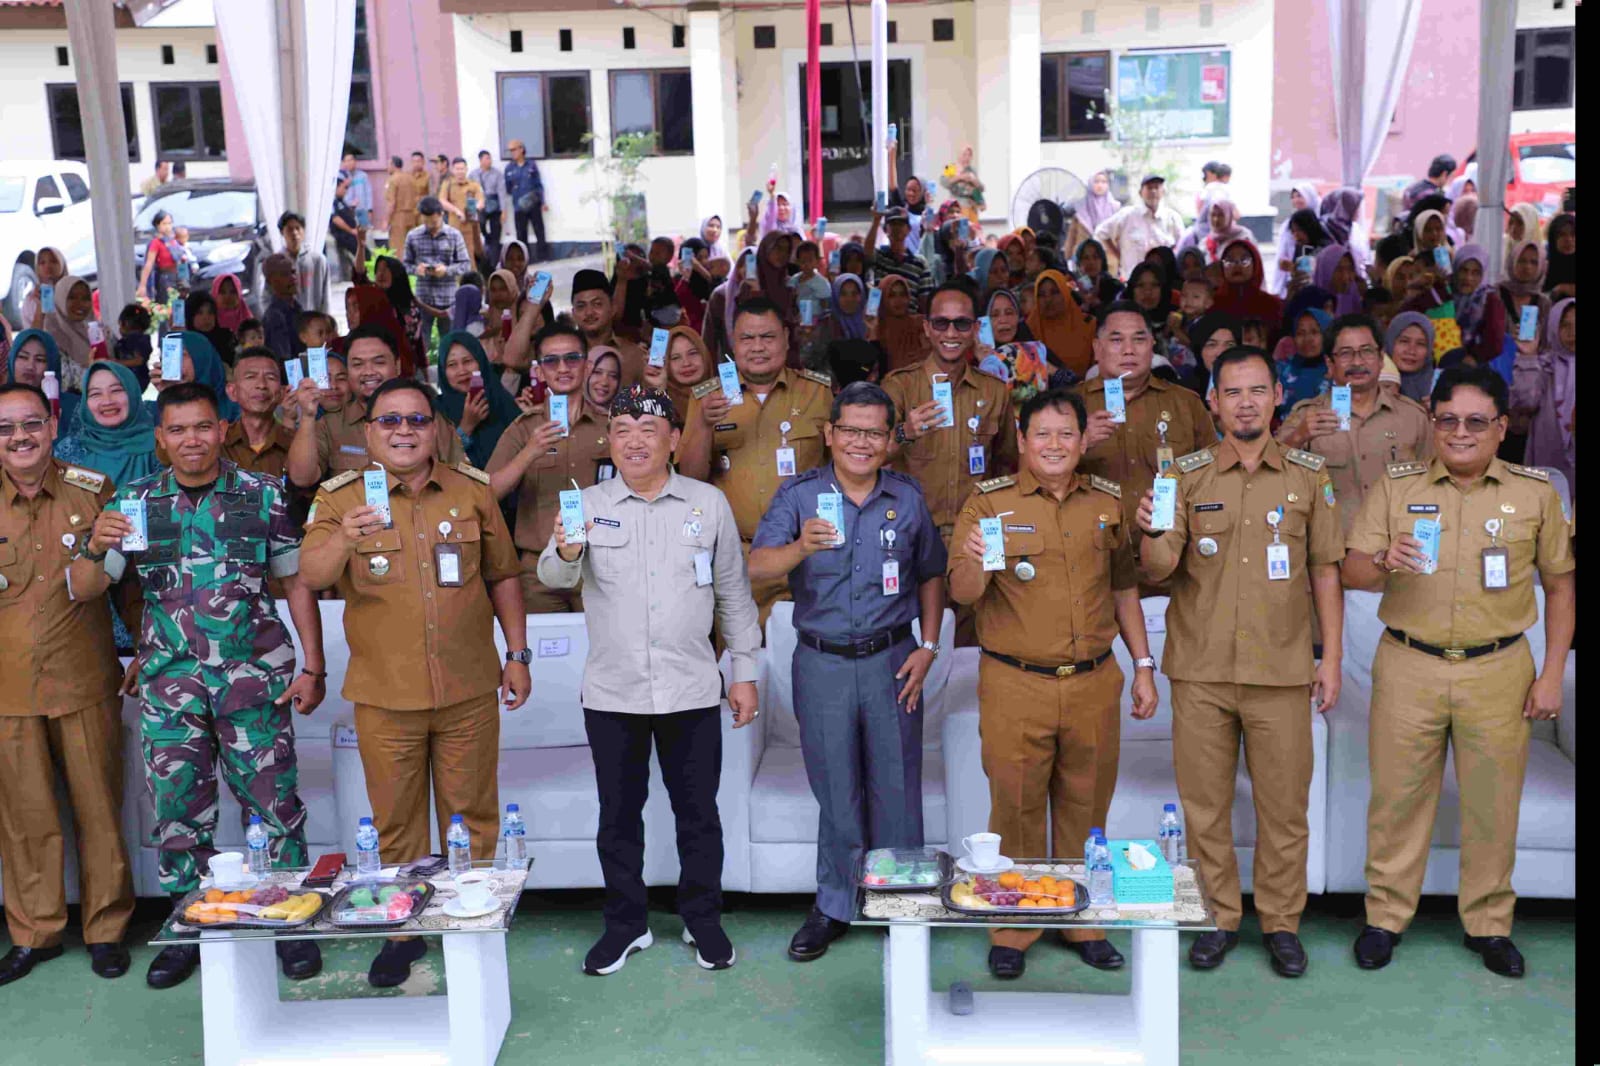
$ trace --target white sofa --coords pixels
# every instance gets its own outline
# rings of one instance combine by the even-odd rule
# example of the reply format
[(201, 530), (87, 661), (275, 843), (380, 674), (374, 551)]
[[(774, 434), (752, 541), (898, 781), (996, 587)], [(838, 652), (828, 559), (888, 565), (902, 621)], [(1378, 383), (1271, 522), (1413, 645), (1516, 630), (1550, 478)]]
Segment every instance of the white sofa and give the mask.
[[(1329, 760), (1335, 786), (1329, 796), (1328, 892), (1365, 892), (1366, 819), (1370, 790), (1368, 733), (1372, 682), (1371, 665), (1385, 627), (1377, 617), (1378, 594), (1352, 591), (1346, 594), (1345, 641), (1345, 694), (1331, 725)], [(1516, 862), (1511, 884), (1519, 896), (1575, 899), (1576, 877), (1576, 746), (1575, 671), (1576, 653), (1569, 653), (1564, 674), (1564, 710), (1555, 723), (1542, 722), (1534, 724), (1520, 811)], [(1460, 803), (1452, 755), (1446, 760), (1441, 794), (1422, 891), (1427, 894), (1455, 894), (1459, 880)], [(1541, 620), (1526, 633), (1536, 669), (1542, 664), (1545, 647), (1542, 590), (1536, 590)]]

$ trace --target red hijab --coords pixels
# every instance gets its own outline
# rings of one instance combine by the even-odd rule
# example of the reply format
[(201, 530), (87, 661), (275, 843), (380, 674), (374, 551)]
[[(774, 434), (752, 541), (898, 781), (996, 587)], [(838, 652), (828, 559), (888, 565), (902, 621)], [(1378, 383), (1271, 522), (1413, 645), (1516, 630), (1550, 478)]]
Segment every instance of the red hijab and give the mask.
[(1240, 237), (1226, 243), (1219, 258), (1225, 259), (1236, 250), (1248, 251), (1253, 259), (1251, 280), (1245, 285), (1234, 285), (1225, 281), (1217, 292), (1213, 310), (1240, 318), (1258, 317), (1267, 324), (1270, 345), (1276, 338), (1283, 316), (1283, 302), (1263, 290), (1264, 271), (1262, 254), (1252, 241)]

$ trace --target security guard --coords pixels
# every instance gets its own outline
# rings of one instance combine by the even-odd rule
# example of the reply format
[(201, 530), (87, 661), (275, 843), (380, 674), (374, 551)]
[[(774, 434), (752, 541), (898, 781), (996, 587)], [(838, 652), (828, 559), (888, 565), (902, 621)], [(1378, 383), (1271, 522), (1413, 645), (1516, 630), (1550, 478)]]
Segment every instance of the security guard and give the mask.
[[(104, 510), (96, 519), (89, 557), (100, 557), (111, 580), (120, 580), (131, 562), (145, 599), (136, 670), (143, 703), (143, 749), (155, 814), (161, 888), (178, 897), (197, 887), (202, 867), (217, 852), (212, 842), (218, 816), (216, 768), (246, 813), (259, 815), (268, 831), (274, 867), (306, 866), (305, 809), (297, 793), (297, 769), (289, 706), (307, 715), (323, 700), (325, 671), (320, 617), (313, 593), (297, 579), (299, 536), (291, 521), (285, 489), (276, 478), (245, 472), (220, 456), (224, 431), (214, 393), (203, 384), (187, 383), (164, 388), (157, 401), (157, 441), (172, 459), (171, 467), (127, 484), (118, 495), (145, 502), (145, 546), (121, 547), (135, 526), (118, 510)], [(156, 955), (146, 978), (151, 987), (168, 988), (188, 978), (199, 958), (196, 945), (171, 945)], [(320, 970), (320, 955), (314, 941), (278, 941), (278, 951), (286, 976), (310, 977)], [(295, 677), (295, 649), (265, 586), (268, 575), (283, 580), (291, 616), (306, 654), (306, 667)]]
[[(301, 558), (305, 583), (318, 591), (337, 586), (346, 604), (345, 624), (351, 655), (342, 693), (354, 706), (358, 742), (384, 862), (407, 862), (429, 853), (428, 805), (431, 783), (442, 840), (452, 813), (465, 816), (475, 859), (493, 858), (498, 834), (498, 698), (503, 694), (508, 710), (521, 706), (529, 692), (529, 654), (515, 551), (485, 474), (469, 466), (447, 467), (435, 461), (435, 407), (432, 389), (413, 380), (395, 379), (380, 386), (371, 398), (366, 447), (385, 474), (387, 517), (370, 503), (363, 472), (350, 471), (324, 482), (313, 504)], [(401, 984), (425, 949), (423, 939), (389, 940), (368, 972), (376, 988)], [(506, 638), (507, 661), (501, 665), (492, 635), (497, 619)]]
[[(1221, 444), (1177, 459), (1176, 502), (1171, 530), (1155, 529), (1150, 492), (1141, 503), (1136, 517), (1145, 533), (1141, 562), (1150, 581), (1172, 580), (1163, 668), (1172, 682), (1174, 763), (1190, 844), (1216, 908), (1218, 931), (1202, 934), (1191, 946), (1190, 961), (1197, 969), (1215, 968), (1236, 944), (1243, 909), (1231, 827), (1239, 746), (1242, 733), (1258, 826), (1254, 871), (1254, 900), (1274, 970), (1287, 978), (1305, 973), (1306, 957), (1296, 933), (1306, 896), (1307, 807), (1313, 763), (1310, 705), (1323, 712), (1339, 698), (1343, 608), (1337, 565), (1343, 554), (1335, 496), (1321, 456), (1281, 447), (1268, 433), (1271, 415), (1282, 398), (1270, 358), (1262, 349), (1235, 347), (1219, 356), (1213, 367), (1214, 400), (1224, 434)], [(1324, 656), (1318, 666), (1313, 658), (1311, 612), (1315, 600)]]
[(1307, 449), (1325, 457), (1338, 502), (1343, 531), (1348, 535), (1369, 489), (1384, 477), (1386, 464), (1431, 458), (1433, 433), (1427, 411), (1415, 401), (1378, 385), (1383, 357), (1378, 323), (1366, 314), (1348, 314), (1333, 321), (1325, 332), (1329, 376), (1334, 386), (1350, 388), (1350, 413), (1347, 423), (1333, 409), (1331, 391), (1295, 404), (1276, 435), (1279, 442), (1287, 447)]
[(548, 401), (516, 418), (500, 437), (487, 468), (497, 500), (517, 492), (517, 510), (514, 537), (522, 568), (522, 592), (528, 613), (583, 612), (581, 588), (551, 588), (539, 580), (536, 572), (539, 555), (549, 540), (559, 513), (559, 491), (586, 488), (614, 476), (607, 432), (608, 414), (585, 401), (587, 341), (577, 328), (558, 322), (546, 326), (533, 338), (534, 372), (552, 396), (566, 397), (566, 423), (551, 420)]
[[(1506, 977), (1522, 977), (1525, 961), (1510, 939), (1515, 897), (1511, 883), (1531, 722), (1554, 720), (1561, 712), (1563, 673), (1575, 626), (1574, 556), (1562, 503), (1544, 471), (1501, 462), (1495, 455), (1507, 429), (1508, 389), (1496, 371), (1483, 367), (1444, 370), (1432, 394), (1435, 459), (1393, 464), (1371, 491), (1351, 532), (1343, 572), (1346, 586), (1383, 592), (1378, 615), (1388, 628), (1374, 658), (1371, 716), (1366, 923), (1353, 948), (1362, 969), (1385, 967), (1417, 908), (1437, 809), (1447, 746), (1453, 747), (1461, 810), (1459, 909), (1468, 948), (1480, 954), (1487, 969)], [(1537, 671), (1522, 634), (1537, 620), (1534, 581), (1545, 588), (1545, 652)], [(1436, 522), (1437, 554), (1431, 566), (1417, 524)]]
[[(806, 772), (819, 808), (816, 904), (790, 943), (789, 957), (804, 962), (820, 957), (848, 928), (855, 911), (855, 869), (866, 848), (923, 846), (920, 687), (939, 649), (937, 641), (944, 611), (946, 551), (915, 480), (884, 468), (896, 409), (884, 389), (867, 381), (845, 387), (834, 401), (825, 435), (833, 461), (784, 482), (761, 522), (750, 551), (751, 580), (788, 579), (794, 596), (797, 643), (791, 666)], [(913, 634), (912, 619), (920, 619), (920, 634)]]
[(95, 974), (112, 979), (127, 972), (130, 957), (122, 942), (135, 902), (120, 822), (122, 776), (121, 679), (104, 592), (108, 584), (101, 568), (83, 557), (95, 517), (114, 493), (104, 475), (52, 459), (50, 443), (57, 432), (48, 399), (33, 385), (0, 384), (0, 678), (0, 853), (7, 923), (12, 946), (0, 961), (0, 986), (25, 977), (37, 964), (60, 956), (67, 917), (61, 812), (57, 806), (57, 765), (71, 800), (82, 886), (83, 936)]
[[(827, 456), (824, 432), (833, 398), (830, 378), (826, 374), (786, 368), (787, 332), (780, 310), (768, 300), (757, 297), (739, 304), (734, 325), (733, 345), (742, 402), (731, 405), (716, 379), (695, 387), (678, 453), (679, 471), (686, 476), (711, 482), (726, 494), (746, 545), (755, 535), (759, 522), (785, 480), (822, 464)], [(772, 602), (788, 597), (787, 583), (782, 577), (751, 583), (763, 627)]]
[[(1088, 418), (1079, 396), (1054, 388), (1027, 399), (1019, 413), (1020, 474), (982, 481), (959, 515), (948, 566), (951, 599), (976, 606), (981, 659), (978, 691), (983, 765), (992, 791), (989, 829), (1002, 837), (1001, 847), (1014, 858), (1076, 856), (1091, 826), (1104, 826), (1117, 775), (1123, 676), (1110, 651), (1119, 632), (1134, 657), (1133, 716), (1145, 720), (1155, 713), (1157, 698), (1132, 549), (1123, 526), (1118, 484), (1080, 472)], [(990, 970), (1001, 979), (1023, 974), (1026, 948), (1039, 938), (1040, 930), (998, 929), (991, 932)], [(1125, 960), (1098, 930), (1066, 930), (1062, 937), (1091, 967), (1117, 969)], [(999, 543), (984, 537), (983, 519), (999, 519)]]

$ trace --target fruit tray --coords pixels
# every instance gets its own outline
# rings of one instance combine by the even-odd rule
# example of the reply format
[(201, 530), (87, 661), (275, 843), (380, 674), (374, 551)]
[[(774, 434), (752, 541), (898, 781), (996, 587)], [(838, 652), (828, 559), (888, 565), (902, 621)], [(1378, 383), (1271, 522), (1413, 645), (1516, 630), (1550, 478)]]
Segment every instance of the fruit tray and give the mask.
[(950, 911), (979, 917), (1019, 914), (1059, 917), (1084, 911), (1090, 904), (1088, 886), (1081, 881), (1052, 873), (1056, 867), (1049, 863), (1015, 865), (1011, 869), (996, 875), (964, 875), (945, 885), (942, 892), (942, 904)]
[(873, 849), (864, 853), (857, 872), (857, 883), (861, 888), (877, 892), (906, 892), (935, 890), (948, 883), (955, 875), (954, 861), (948, 853), (933, 847), (916, 848), (891, 848)]
[[(402, 879), (388, 882), (357, 882), (347, 886), (334, 897), (327, 908), (328, 923), (338, 928), (351, 929), (375, 929), (399, 927), (422, 914), (435, 892), (432, 882), (422, 879)], [(409, 905), (396, 902), (402, 897), (409, 899)]]
[(325, 894), (309, 889), (294, 893), (278, 885), (229, 892), (216, 888), (198, 889), (185, 896), (177, 908), (178, 920), (188, 926), (209, 929), (296, 929), (306, 926), (322, 913), (328, 899)]

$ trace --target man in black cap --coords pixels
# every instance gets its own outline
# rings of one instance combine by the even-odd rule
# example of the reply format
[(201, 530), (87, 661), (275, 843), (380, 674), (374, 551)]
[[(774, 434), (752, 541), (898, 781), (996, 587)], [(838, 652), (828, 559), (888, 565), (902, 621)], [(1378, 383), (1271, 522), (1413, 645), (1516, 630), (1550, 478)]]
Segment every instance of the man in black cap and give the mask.
[(1143, 261), (1150, 248), (1176, 245), (1182, 237), (1185, 228), (1181, 216), (1172, 208), (1163, 203), (1165, 178), (1158, 174), (1147, 174), (1140, 183), (1140, 200), (1122, 208), (1099, 224), (1094, 234), (1110, 254), (1118, 256), (1123, 275)]
[[(461, 277), (473, 268), (465, 242), (459, 231), (444, 224), (443, 209), (439, 199), (430, 195), (422, 199), (419, 205), (422, 224), (412, 229), (405, 239), (403, 261), (408, 271), (418, 279), (414, 297), (422, 307), (436, 318), (447, 318)], [(424, 336), (432, 331), (430, 325), (424, 327)]]
[[(923, 258), (908, 249), (907, 244), (911, 229), (908, 212), (902, 207), (892, 207), (881, 213), (874, 206), (873, 219), (867, 235), (866, 248), (873, 254), (872, 269), (877, 282), (890, 275), (898, 275), (907, 279), (919, 309), (925, 307), (936, 285), (934, 276)], [(880, 223), (885, 226), (889, 241), (888, 246), (878, 247), (876, 242)]]
[(625, 389), (641, 380), (646, 362), (645, 354), (639, 346), (617, 335), (614, 329), (615, 302), (612, 295), (611, 284), (603, 272), (592, 269), (583, 269), (574, 274), (571, 295), (573, 320), (584, 334), (588, 347), (605, 346), (617, 350), (621, 367), (619, 389)]

